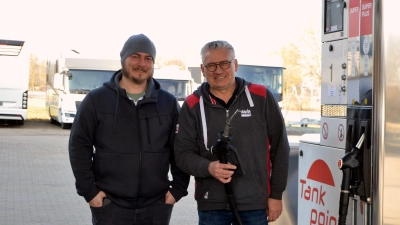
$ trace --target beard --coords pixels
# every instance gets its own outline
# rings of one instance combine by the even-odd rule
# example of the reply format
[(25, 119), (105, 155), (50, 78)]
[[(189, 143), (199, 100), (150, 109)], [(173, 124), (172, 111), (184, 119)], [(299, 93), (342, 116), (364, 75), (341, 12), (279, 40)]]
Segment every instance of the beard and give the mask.
[[(122, 72), (123, 76), (132, 82), (139, 85), (147, 82), (147, 81), (151, 76), (152, 78), (152, 72), (149, 76), (148, 74), (150, 70), (141, 66), (129, 67), (126, 66), (126, 64), (123, 64), (122, 67)], [(145, 73), (146, 75), (138, 76), (135, 77), (133, 73), (135, 72)]]

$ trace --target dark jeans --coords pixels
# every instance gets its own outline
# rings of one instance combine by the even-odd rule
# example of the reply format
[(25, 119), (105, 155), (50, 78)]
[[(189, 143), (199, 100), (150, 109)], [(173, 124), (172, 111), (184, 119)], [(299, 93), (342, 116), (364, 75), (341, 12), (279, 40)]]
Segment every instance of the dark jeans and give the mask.
[[(198, 211), (199, 219), (199, 225), (236, 225), (238, 224), (236, 220), (233, 212), (229, 210), (212, 210), (208, 211)], [(243, 225), (268, 225), (266, 210), (262, 208), (262, 210), (239, 211), (239, 215)]]
[(173, 205), (165, 204), (164, 197), (158, 201), (150, 205), (143, 208), (135, 209), (125, 208), (113, 203), (112, 202), (104, 206), (100, 207), (91, 207), (92, 217), (92, 221), (93, 225), (168, 225), (170, 221)]

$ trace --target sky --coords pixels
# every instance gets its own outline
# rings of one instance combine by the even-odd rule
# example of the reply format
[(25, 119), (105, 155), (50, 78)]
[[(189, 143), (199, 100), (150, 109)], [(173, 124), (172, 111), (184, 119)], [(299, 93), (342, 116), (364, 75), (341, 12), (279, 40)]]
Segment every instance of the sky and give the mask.
[(61, 49), (72, 54), (68, 49), (74, 49), (83, 55), (107, 58), (119, 58), (119, 53), (124, 43), (131, 35), (141, 33), (146, 34), (156, 44), (157, 56), (181, 58), (189, 62), (198, 63), (200, 49), (206, 43), (213, 40), (221, 39), (230, 42), (235, 48), (237, 58), (259, 58), (276, 51), (286, 44), (295, 41), (307, 27), (312, 26), (319, 28), (321, 19), (321, 1), (311, 0), (288, 0), (284, 1), (270, 0), (248, 0), (244, 1), (236, 0), (204, 0), (200, 1), (186, 0), (129, 0), (96, 1), (92, 0), (0, 0), (2, 8), (0, 15), (0, 39), (15, 39), (24, 40), (32, 53), (44, 58), (51, 54), (58, 54)]

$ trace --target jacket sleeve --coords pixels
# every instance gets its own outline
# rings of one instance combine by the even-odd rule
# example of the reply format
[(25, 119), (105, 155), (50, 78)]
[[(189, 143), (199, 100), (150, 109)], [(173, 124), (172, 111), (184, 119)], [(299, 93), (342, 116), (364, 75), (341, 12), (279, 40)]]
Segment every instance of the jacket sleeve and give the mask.
[(180, 108), (179, 103), (175, 101), (177, 106), (176, 109), (176, 113), (174, 113), (173, 124), (173, 125), (175, 129), (171, 129), (170, 140), (169, 138), (169, 143), (172, 149), (170, 157), (171, 170), (172, 180), (171, 184), (172, 188), (170, 190), (171, 193), (174, 197), (176, 201), (179, 201), (180, 199), (188, 194), (187, 190), (190, 180), (190, 175), (187, 174), (180, 170), (176, 165), (174, 153), (174, 142), (175, 134), (178, 128), (178, 125), (177, 125)]
[(275, 199), (281, 200), (283, 192), (286, 188), (288, 173), (288, 168), (290, 148), (288, 141), (284, 120), (281, 111), (277, 102), (274, 96), (271, 91), (267, 89), (266, 102), (266, 115), (267, 124), (268, 136), (270, 147), (270, 160), (272, 165), (270, 175), (271, 173), (271, 184), (270, 193), (269, 197)]
[(69, 141), (69, 156), (72, 169), (76, 182), (75, 182), (77, 193), (85, 198), (87, 202), (94, 198), (100, 191), (95, 184), (95, 180), (92, 157), (93, 157), (95, 132), (96, 116), (91, 98), (89, 93), (84, 99), (78, 109), (71, 129)]
[(201, 128), (196, 125), (197, 120), (194, 114), (192, 113), (193, 109), (189, 109), (188, 104), (185, 102), (182, 107), (179, 117), (178, 123), (179, 125), (179, 129), (175, 137), (174, 147), (175, 149), (175, 157), (177, 166), (185, 172), (196, 177), (203, 178), (209, 177), (211, 176), (208, 171), (208, 167), (211, 161), (204, 157), (200, 155), (201, 148), (205, 148), (204, 145), (199, 146), (197, 142), (195, 141), (199, 139), (199, 132), (201, 132)]

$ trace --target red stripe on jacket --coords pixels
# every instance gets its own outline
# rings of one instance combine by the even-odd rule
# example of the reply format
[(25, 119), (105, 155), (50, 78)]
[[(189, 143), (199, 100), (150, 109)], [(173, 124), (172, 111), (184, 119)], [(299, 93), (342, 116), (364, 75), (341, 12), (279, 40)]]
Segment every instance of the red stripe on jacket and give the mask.
[(248, 86), (248, 88), (250, 92), (263, 97), (265, 98), (266, 96), (266, 87), (262, 85), (256, 84), (252, 84)]
[(196, 104), (199, 103), (199, 97), (193, 94), (189, 95), (186, 99), (186, 102), (188, 105), (190, 109)]
[(210, 95), (209, 95), (211, 103), (214, 105), (216, 105), (217, 104), (215, 99)]
[(271, 167), (270, 152), (270, 146), (268, 137), (266, 138), (267, 142), (267, 163), (268, 179), (268, 196), (270, 195), (271, 191), (271, 169), (272, 165)]

